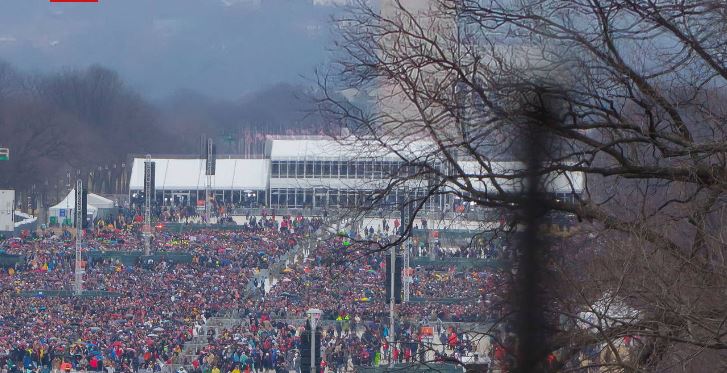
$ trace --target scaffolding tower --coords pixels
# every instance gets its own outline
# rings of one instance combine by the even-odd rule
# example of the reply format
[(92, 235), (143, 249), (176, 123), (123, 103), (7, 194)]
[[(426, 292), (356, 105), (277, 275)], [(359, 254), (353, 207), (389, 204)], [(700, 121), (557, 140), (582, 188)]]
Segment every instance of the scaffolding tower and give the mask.
[(75, 253), (74, 292), (76, 296), (80, 296), (83, 291), (83, 279), (82, 256), (83, 224), (85, 220), (84, 213), (85, 209), (83, 205), (83, 181), (78, 178), (76, 186), (75, 216), (76, 220), (76, 232)]
[(154, 176), (152, 171), (153, 169), (150, 155), (146, 155), (145, 166), (144, 195), (144, 223), (143, 227), (144, 249), (145, 256), (149, 256), (151, 249), (151, 201), (153, 197), (152, 179)]

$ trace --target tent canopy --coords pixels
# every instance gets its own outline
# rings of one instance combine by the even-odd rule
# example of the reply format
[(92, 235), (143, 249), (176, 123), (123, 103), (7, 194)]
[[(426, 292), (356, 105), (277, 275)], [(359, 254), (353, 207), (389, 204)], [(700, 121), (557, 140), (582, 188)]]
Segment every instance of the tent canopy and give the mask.
[[(215, 175), (211, 177), (211, 188), (219, 190), (263, 190), (267, 188), (269, 161), (264, 159), (253, 159), (229, 158), (227, 159), (217, 159)], [(201, 190), (205, 188), (206, 180), (204, 159), (158, 158), (150, 159), (155, 163), (155, 190)], [(130, 190), (142, 190), (144, 186), (144, 166), (145, 158), (134, 158), (130, 180)]]
[[(89, 193), (87, 199), (87, 213), (92, 216), (96, 216), (99, 209), (103, 209), (114, 208), (114, 203), (113, 201), (93, 193)], [(65, 217), (70, 217), (72, 212), (76, 206), (76, 194), (75, 189), (72, 189), (68, 195), (59, 203), (49, 208), (49, 216), (60, 216), (60, 210), (68, 210)]]

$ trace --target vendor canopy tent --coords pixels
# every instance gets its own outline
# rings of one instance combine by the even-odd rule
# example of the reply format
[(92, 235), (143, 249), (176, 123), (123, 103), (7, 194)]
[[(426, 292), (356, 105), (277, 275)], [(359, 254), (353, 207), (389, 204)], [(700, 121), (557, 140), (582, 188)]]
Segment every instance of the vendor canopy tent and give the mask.
[[(233, 158), (231, 159), (217, 159), (215, 174), (211, 178), (211, 190), (267, 190), (267, 180), (269, 161), (264, 159), (247, 159)], [(152, 158), (151, 161), (155, 162), (155, 190), (204, 190), (206, 185), (205, 164), (205, 159), (188, 159)], [(145, 158), (134, 158), (130, 180), (129, 190), (143, 190), (144, 184), (144, 166)]]
[[(59, 217), (61, 214), (61, 210), (64, 210), (64, 218), (71, 218), (76, 205), (76, 194), (75, 189), (72, 189), (66, 197), (60, 202), (49, 209), (49, 216)], [(95, 217), (98, 215), (98, 209), (107, 209), (114, 208), (114, 202), (101, 196), (91, 193), (89, 193), (87, 197), (87, 212), (90, 216)]]

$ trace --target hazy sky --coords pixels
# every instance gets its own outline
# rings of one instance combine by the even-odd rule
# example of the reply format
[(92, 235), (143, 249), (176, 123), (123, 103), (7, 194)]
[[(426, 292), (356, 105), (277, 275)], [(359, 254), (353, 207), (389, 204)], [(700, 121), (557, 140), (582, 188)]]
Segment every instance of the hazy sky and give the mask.
[(0, 5), (0, 57), (27, 71), (45, 71), (99, 64), (115, 69), (135, 88), (147, 97), (161, 97), (180, 89), (193, 89), (213, 96), (235, 98), (263, 87), (282, 82), (303, 83), (302, 75), (312, 77), (314, 68), (324, 62), (330, 37), (328, 22), (330, 16), (336, 9), (332, 4), (343, 0), (102, 0), (97, 4), (73, 4), (51, 3), (47, 0), (1, 0)]

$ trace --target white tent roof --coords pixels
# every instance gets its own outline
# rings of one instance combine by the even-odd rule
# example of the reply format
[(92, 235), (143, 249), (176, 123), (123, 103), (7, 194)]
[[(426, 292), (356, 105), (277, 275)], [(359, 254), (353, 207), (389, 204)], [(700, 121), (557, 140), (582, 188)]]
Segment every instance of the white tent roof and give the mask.
[(297, 158), (301, 159), (306, 158), (318, 158), (322, 157), (331, 158), (338, 158), (347, 152), (345, 147), (335, 141), (331, 140), (304, 138), (300, 139), (288, 138), (283, 139), (272, 139), (270, 158), (274, 160), (278, 159)]
[[(212, 181), (211, 188), (219, 190), (262, 190), (267, 189), (269, 161), (264, 159), (217, 159), (215, 175), (211, 177)], [(200, 190), (206, 188), (205, 159), (182, 159), (152, 158), (155, 163), (155, 190)], [(144, 158), (135, 158), (133, 162), (130, 183), (130, 190), (142, 190), (144, 183)]]
[(610, 328), (619, 325), (626, 325), (634, 323), (641, 318), (641, 312), (625, 303), (622, 298), (611, 294), (611, 292), (605, 292), (600, 299), (595, 302), (585, 310), (579, 313), (577, 323), (581, 328), (596, 332), (598, 327), (605, 328)]
[(391, 151), (394, 150), (408, 158), (412, 158), (424, 154), (428, 154), (436, 150), (432, 142), (415, 139), (405, 139), (389, 141), (387, 147), (383, 147), (377, 142), (354, 138), (344, 139), (335, 139), (323, 136), (269, 136), (267, 147), (268, 155), (271, 160), (302, 159), (343, 159), (366, 158), (386, 158), (392, 160), (400, 160), (400, 156)]
[[(76, 197), (75, 189), (72, 189), (66, 197), (60, 202), (54, 206), (50, 207), (50, 211), (64, 209), (68, 209), (73, 210), (76, 206), (76, 202), (75, 195)], [(91, 203), (93, 199), (104, 202), (103, 200), (111, 202), (111, 207), (113, 207), (113, 202), (103, 197), (90, 193), (89, 192), (87, 199), (87, 213), (95, 215), (99, 207), (103, 208), (107, 208), (107, 206), (95, 206)]]
[(14, 213), (16, 217), (16, 218), (20, 216), (21, 220), (14, 223), (14, 227), (17, 228), (23, 225), (29, 224), (34, 222), (38, 219), (37, 218), (28, 214), (16, 210)]

